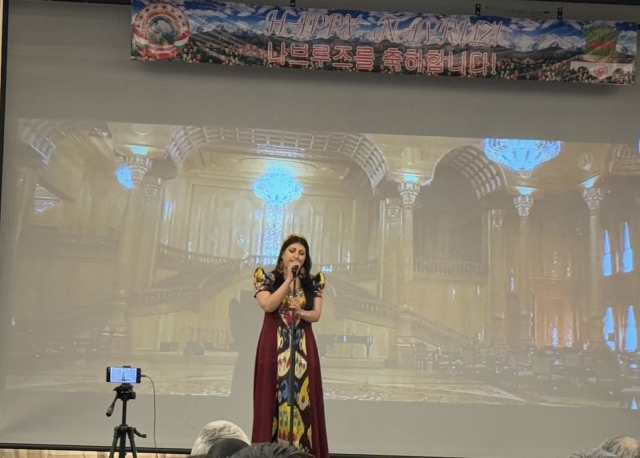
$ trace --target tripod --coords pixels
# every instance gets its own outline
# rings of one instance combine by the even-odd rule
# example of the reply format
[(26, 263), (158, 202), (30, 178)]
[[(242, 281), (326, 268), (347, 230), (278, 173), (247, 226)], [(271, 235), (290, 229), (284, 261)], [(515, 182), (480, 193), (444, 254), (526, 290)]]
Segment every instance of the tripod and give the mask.
[(144, 438), (146, 438), (146, 434), (139, 433), (137, 429), (126, 424), (127, 404), (128, 400), (135, 400), (136, 394), (133, 390), (133, 385), (124, 383), (114, 388), (116, 395), (113, 401), (107, 410), (106, 414), (109, 418), (113, 413), (115, 404), (118, 399), (122, 400), (123, 404), (121, 424), (114, 428), (113, 440), (110, 451), (109, 458), (113, 458), (119, 442), (118, 452), (120, 458), (126, 458), (126, 439), (129, 438), (131, 452), (134, 458), (137, 458), (137, 452), (135, 444), (134, 435)]

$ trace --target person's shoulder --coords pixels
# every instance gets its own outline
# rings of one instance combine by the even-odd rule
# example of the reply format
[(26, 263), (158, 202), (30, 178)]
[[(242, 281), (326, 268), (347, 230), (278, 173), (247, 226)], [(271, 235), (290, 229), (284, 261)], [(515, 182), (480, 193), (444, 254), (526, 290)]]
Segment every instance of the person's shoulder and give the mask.
[(256, 287), (261, 286), (268, 286), (272, 285), (275, 280), (275, 276), (274, 276), (273, 272), (266, 272), (263, 267), (257, 267), (254, 273), (254, 283)]
[(312, 283), (315, 294), (319, 296), (321, 295), (325, 287), (326, 283), (326, 281), (324, 273), (320, 272), (319, 271), (316, 275), (311, 278)]

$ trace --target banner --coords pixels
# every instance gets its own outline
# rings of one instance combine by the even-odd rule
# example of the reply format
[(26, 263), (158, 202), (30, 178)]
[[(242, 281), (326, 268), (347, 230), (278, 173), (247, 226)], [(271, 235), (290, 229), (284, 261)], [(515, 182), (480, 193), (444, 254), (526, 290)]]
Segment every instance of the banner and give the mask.
[(298, 68), (310, 70), (328, 70), (527, 80), (621, 84), (635, 84), (635, 62), (638, 24), (630, 22), (516, 19), (497, 17), (288, 8), (210, 1), (166, 1), (132, 0), (132, 58), (140, 60), (170, 60), (194, 63)]

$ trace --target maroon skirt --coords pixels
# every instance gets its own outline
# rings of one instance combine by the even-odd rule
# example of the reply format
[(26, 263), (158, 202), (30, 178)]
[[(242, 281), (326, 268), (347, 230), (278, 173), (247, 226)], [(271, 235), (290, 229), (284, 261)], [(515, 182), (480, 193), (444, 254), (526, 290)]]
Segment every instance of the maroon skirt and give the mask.
[[(288, 312), (277, 311), (265, 314), (257, 349), (254, 377), (254, 416), (252, 436), (252, 442), (279, 442), (285, 444), (289, 444), (290, 416), (291, 409), (288, 403), (290, 355), (290, 340), (288, 323), (292, 315)], [(293, 431), (294, 445), (318, 458), (329, 458), (326, 432), (320, 362), (318, 351), (311, 324), (298, 318), (293, 338), (296, 347), (295, 364), (295, 375), (293, 388), (295, 401), (294, 410)]]

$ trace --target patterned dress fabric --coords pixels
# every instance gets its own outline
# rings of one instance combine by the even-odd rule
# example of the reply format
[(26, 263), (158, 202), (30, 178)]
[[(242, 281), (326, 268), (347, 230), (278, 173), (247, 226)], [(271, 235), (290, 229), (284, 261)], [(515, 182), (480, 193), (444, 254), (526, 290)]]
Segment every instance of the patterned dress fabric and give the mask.
[[(288, 445), (291, 426), (291, 409), (289, 405), (289, 389), (293, 390), (294, 405), (293, 412), (293, 440), (295, 447), (312, 454), (317, 458), (329, 458), (324, 415), (323, 394), (319, 356), (311, 324), (297, 317), (287, 310), (291, 297), (295, 294), (304, 309), (306, 301), (302, 287), (287, 295), (278, 309), (265, 315), (257, 350), (254, 377), (254, 420), (252, 436), (252, 442), (277, 442)], [(254, 280), (256, 294), (262, 291), (274, 292), (275, 274), (259, 268), (255, 271)], [(312, 280), (314, 297), (322, 297), (325, 281), (323, 273), (318, 273)], [(294, 366), (294, 375), (293, 386), (289, 386), (289, 369), (293, 360)], [(290, 323), (294, 321), (293, 340), (290, 335)], [(292, 339), (294, 346), (294, 358), (290, 357)]]

